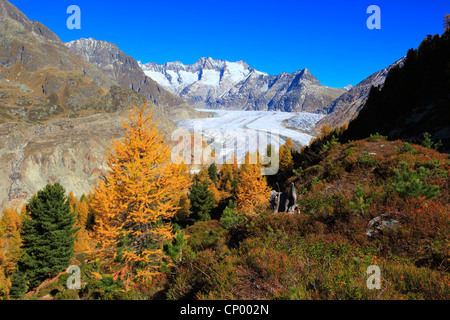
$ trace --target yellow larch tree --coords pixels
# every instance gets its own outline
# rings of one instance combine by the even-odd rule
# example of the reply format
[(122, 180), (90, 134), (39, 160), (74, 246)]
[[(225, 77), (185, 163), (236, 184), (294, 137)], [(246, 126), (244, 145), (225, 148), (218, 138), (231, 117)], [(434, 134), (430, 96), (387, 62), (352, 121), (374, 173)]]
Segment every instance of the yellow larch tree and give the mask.
[(233, 191), (233, 184), (236, 177), (238, 173), (239, 167), (238, 168), (237, 158), (232, 154), (228, 161), (222, 164), (221, 165), (219, 171), (219, 188), (223, 191), (228, 193), (232, 193)]
[(74, 250), (76, 253), (83, 252), (90, 252), (92, 239), (90, 237), (86, 228), (86, 224), (89, 212), (89, 206), (86, 201), (80, 201), (76, 198), (72, 192), (70, 192), (67, 197), (71, 208), (71, 211), (74, 212), (77, 219), (75, 223), (75, 229), (77, 229), (76, 238), (74, 246)]
[(100, 259), (109, 267), (111, 272), (138, 281), (149, 281), (154, 275), (158, 274), (160, 265), (165, 256), (162, 249), (165, 241), (173, 241), (173, 236), (171, 220), (178, 209), (179, 197), (190, 185), (189, 177), (186, 171), (186, 166), (176, 165), (170, 162), (171, 153), (152, 119), (152, 114), (145, 105), (141, 110), (133, 106), (133, 110), (128, 112), (129, 124), (124, 120), (123, 125), (126, 130), (123, 140), (118, 141), (114, 140), (106, 158), (109, 171), (105, 173), (94, 190), (94, 195), (90, 204), (93, 210), (95, 218), (94, 235), (100, 247)]
[(324, 138), (330, 135), (332, 131), (331, 130), (329, 126), (328, 125), (324, 125), (321, 130), (321, 134), (317, 137), (320, 138)]
[(20, 234), (21, 223), (21, 219), (15, 209), (5, 209), (0, 220), (0, 299), (6, 296), (9, 290), (10, 284), (10, 278), (14, 271), (22, 253), (21, 246), (22, 242)]
[(290, 150), (293, 150), (294, 148), (294, 146), (291, 138), (287, 138), (284, 145)]
[(245, 163), (242, 164), (240, 168), (238, 181), (236, 191), (236, 197), (237, 211), (249, 216), (253, 215), (255, 207), (261, 204), (268, 202), (270, 195), (270, 191), (265, 176), (261, 176), (261, 165), (259, 162), (255, 164), (249, 163), (250, 154), (247, 154), (245, 158)]
[(178, 222), (182, 222), (184, 223), (188, 218), (190, 214), (190, 208), (191, 206), (189, 197), (187, 193), (182, 193), (179, 199), (178, 204), (178, 209), (175, 215), (175, 220)]
[(86, 228), (87, 221), (89, 212), (89, 204), (85, 201), (80, 201), (77, 207), (75, 212), (76, 214), (77, 220), (74, 227), (79, 229), (77, 232), (77, 237), (74, 248), (75, 252), (90, 252), (91, 250), (92, 240)]
[(283, 172), (291, 173), (294, 167), (293, 157), (292, 156), (291, 149), (289, 149), (287, 145), (282, 145), (279, 150), (279, 154), (280, 160), (279, 158), (280, 163), (280, 167)]

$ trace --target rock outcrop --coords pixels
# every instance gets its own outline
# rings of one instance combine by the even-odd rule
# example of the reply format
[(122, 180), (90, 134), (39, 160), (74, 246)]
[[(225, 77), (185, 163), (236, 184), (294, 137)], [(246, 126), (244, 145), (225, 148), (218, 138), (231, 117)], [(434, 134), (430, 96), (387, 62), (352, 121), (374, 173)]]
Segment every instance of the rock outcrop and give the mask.
[(0, 213), (5, 207), (19, 206), (47, 184), (58, 182), (65, 188), (67, 192), (72, 191), (77, 197), (89, 193), (101, 174), (107, 170), (106, 163), (104, 157), (107, 153), (107, 149), (111, 144), (112, 138), (119, 139), (123, 136), (122, 118), (126, 118), (126, 110), (113, 113), (92, 115), (88, 117), (73, 119), (62, 119), (54, 120), (46, 124), (30, 124), (14, 122), (0, 124)]
[(295, 186), (292, 181), (289, 192), (280, 192), (274, 191), (276, 190), (271, 191), (271, 196), (269, 200), (271, 204), (274, 213), (284, 212), (289, 213), (294, 213), (298, 210), (297, 200), (297, 196)]
[(383, 230), (390, 229), (394, 229), (399, 222), (398, 220), (395, 220), (391, 214), (382, 214), (369, 221), (366, 233), (369, 238), (373, 238), (380, 234), (382, 234)]

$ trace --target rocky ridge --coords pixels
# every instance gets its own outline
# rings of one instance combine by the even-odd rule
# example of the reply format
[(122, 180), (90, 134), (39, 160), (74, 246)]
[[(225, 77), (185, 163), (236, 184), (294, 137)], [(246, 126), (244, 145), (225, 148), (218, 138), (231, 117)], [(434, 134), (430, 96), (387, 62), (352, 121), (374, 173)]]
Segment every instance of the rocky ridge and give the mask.
[(338, 127), (350, 122), (352, 119), (356, 118), (360, 111), (364, 106), (368, 98), (372, 86), (376, 87), (383, 86), (390, 70), (397, 65), (402, 65), (404, 61), (404, 57), (391, 65), (373, 74), (355, 86), (349, 87), (348, 91), (332, 102), (321, 109), (319, 112), (327, 115), (316, 124), (316, 130), (319, 132), (324, 125), (334, 128)]

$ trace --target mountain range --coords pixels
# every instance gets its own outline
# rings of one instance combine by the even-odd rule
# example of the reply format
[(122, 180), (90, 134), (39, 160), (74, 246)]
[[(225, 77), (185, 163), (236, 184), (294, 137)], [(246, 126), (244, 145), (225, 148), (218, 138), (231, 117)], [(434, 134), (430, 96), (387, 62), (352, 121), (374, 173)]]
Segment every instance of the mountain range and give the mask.
[[(361, 139), (377, 132), (392, 139), (400, 139), (404, 141), (431, 146), (431, 142), (442, 151), (450, 153), (450, 33), (448, 29), (442, 36), (437, 34), (433, 36), (429, 35), (425, 38), (417, 49), (410, 49), (400, 65), (398, 64), (391, 68), (383, 86), (375, 86), (371, 88), (367, 101), (356, 119), (350, 123), (343, 139), (354, 140)], [(425, 142), (425, 133), (431, 141)]]
[(154, 63), (140, 64), (145, 74), (156, 81), (166, 89), (180, 97), (196, 108), (240, 110), (279, 111), (292, 112), (315, 112), (336, 99), (348, 90), (325, 87), (306, 69), (300, 70), (294, 73), (283, 73), (271, 76), (250, 67), (244, 61), (232, 62), (221, 60), (215, 60), (209, 57), (199, 59), (194, 65), (185, 65), (180, 62), (169, 62), (163, 65)]

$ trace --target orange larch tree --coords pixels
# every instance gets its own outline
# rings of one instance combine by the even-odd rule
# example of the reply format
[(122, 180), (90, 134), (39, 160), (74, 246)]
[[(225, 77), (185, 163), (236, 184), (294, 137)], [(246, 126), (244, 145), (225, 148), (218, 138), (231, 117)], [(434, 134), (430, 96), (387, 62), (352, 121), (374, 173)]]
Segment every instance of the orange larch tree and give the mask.
[(79, 201), (71, 191), (67, 197), (71, 208), (71, 211), (75, 213), (76, 218), (75, 227), (78, 230), (76, 234), (76, 238), (74, 246), (74, 250), (76, 253), (83, 252), (90, 252), (92, 239), (90, 237), (86, 229), (86, 225), (88, 217), (89, 211), (89, 204), (85, 201)]
[(237, 211), (250, 216), (254, 214), (253, 210), (259, 205), (268, 202), (270, 195), (270, 191), (265, 176), (261, 175), (261, 163), (251, 164), (249, 162), (249, 154), (247, 154), (245, 158), (245, 163), (242, 164), (240, 168), (238, 181), (236, 191), (236, 197)]
[(287, 146), (285, 145), (281, 145), (279, 151), (280, 163), (280, 167), (282, 171), (291, 174), (294, 166), (294, 164), (291, 149)]
[(444, 32), (449, 32), (450, 30), (450, 14), (446, 14), (444, 18), (443, 27), (444, 25)]
[(172, 164), (170, 160), (171, 154), (151, 117), (151, 111), (147, 112), (147, 105), (141, 110), (133, 106), (132, 112), (128, 112), (129, 122), (123, 121), (123, 125), (126, 130), (124, 138), (119, 141), (114, 140), (106, 158), (109, 171), (105, 173), (94, 190), (93, 199), (90, 203), (94, 213), (95, 221), (94, 233), (100, 247), (100, 259), (110, 267), (110, 271), (120, 275), (122, 279), (127, 274), (128, 279), (147, 281), (159, 272), (159, 267), (165, 256), (162, 249), (165, 241), (172, 241), (173, 237), (171, 220), (178, 209), (179, 197), (190, 185), (189, 177), (186, 172), (186, 166)]
[(284, 145), (290, 150), (293, 150), (294, 148), (294, 146), (291, 138), (287, 138)]
[(16, 268), (17, 262), (20, 258), (22, 252), (21, 247), (22, 240), (20, 235), (21, 219), (15, 209), (5, 209), (0, 220), (0, 299), (5, 298), (11, 285), (10, 278)]

